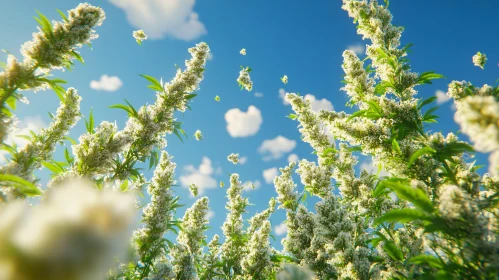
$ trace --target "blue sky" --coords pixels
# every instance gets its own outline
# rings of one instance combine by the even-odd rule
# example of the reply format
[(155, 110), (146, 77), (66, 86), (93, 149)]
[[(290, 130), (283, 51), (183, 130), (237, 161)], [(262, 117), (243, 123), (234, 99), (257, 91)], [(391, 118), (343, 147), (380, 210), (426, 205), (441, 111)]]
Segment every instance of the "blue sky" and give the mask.
[[(54, 76), (68, 80), (68, 86), (75, 87), (83, 97), (81, 108), (85, 116), (93, 107), (96, 123), (104, 120), (115, 121), (122, 129), (126, 120), (125, 112), (106, 108), (127, 99), (137, 108), (146, 103), (154, 103), (155, 93), (146, 88), (147, 82), (138, 74), (147, 74), (168, 81), (175, 75), (175, 63), (184, 69), (184, 60), (190, 58), (187, 49), (202, 41), (209, 43), (213, 56), (206, 68), (204, 80), (190, 111), (176, 115), (190, 137), (183, 144), (174, 136), (168, 136), (168, 150), (177, 164), (177, 181), (201, 180), (207, 187), (203, 193), (209, 197), (214, 214), (208, 236), (221, 232), (220, 228), (225, 218), (225, 188), (218, 187), (219, 180), (228, 183), (228, 174), (238, 172), (242, 181), (260, 181), (259, 188), (245, 193), (256, 206), (249, 207), (250, 216), (265, 208), (269, 198), (276, 195), (272, 185), (266, 182), (262, 171), (286, 166), (289, 154), (295, 154), (300, 158), (315, 159), (308, 144), (301, 142), (296, 123), (285, 117), (292, 112), (279, 97), (279, 89), (313, 95), (324, 106), (334, 106), (334, 110), (345, 110), (346, 94), (340, 90), (342, 53), (346, 48), (365, 46), (352, 21), (341, 8), (341, 1), (319, 0), (309, 1), (287, 0), (222, 1), (164, 0), (178, 5), (163, 9), (151, 8), (154, 0), (88, 1), (102, 7), (106, 13), (104, 24), (96, 30), (100, 37), (93, 42), (93, 51), (85, 46), (80, 50), (86, 65), (77, 64), (71, 72), (53, 71)], [(494, 83), (498, 75), (499, 54), (494, 51), (498, 44), (496, 15), (499, 5), (498, 1), (446, 0), (390, 1), (395, 25), (407, 26), (401, 42), (415, 44), (409, 57), (414, 72), (436, 71), (447, 77), (431, 85), (419, 87), (419, 97), (434, 96), (438, 90), (446, 91), (447, 84), (454, 80), (468, 80), (477, 85)], [(5, 11), (0, 19), (0, 47), (18, 56), (20, 45), (31, 38), (31, 33), (37, 30), (34, 18), (36, 8), (50, 19), (59, 19), (56, 9), (67, 10), (76, 6), (79, 1), (49, 0), (0, 0), (0, 10)], [(31, 104), (19, 106), (17, 114), (20, 119), (31, 124), (30, 128), (39, 127), (50, 122), (47, 111), (54, 112), (58, 103), (56, 95), (50, 91), (26, 94)], [(250, 106), (254, 106), (261, 115), (261, 125), (255, 127), (254, 119), (249, 119), (245, 126), (236, 126), (239, 135), (253, 129), (254, 135), (234, 137), (228, 132), (225, 116), (229, 110), (238, 109), (245, 114)], [(459, 129), (453, 120), (452, 103), (448, 101), (442, 104), (437, 112), (441, 117), (438, 124), (430, 126), (432, 131), (455, 132)], [(91, 81), (99, 81), (102, 75), (117, 77), (123, 84), (113, 92), (91, 89)], [(240, 91), (236, 81), (241, 65), (253, 68), (251, 75), (254, 85), (253, 92)], [(277, 145), (271, 141), (270, 146), (277, 158), (269, 160), (258, 151), (264, 141), (275, 139), (279, 136), (290, 140)], [(486, 53), (489, 59), (484, 71), (472, 65), (471, 57), (478, 51)], [(132, 37), (132, 30), (143, 29), (154, 38), (146, 41), (139, 47)], [(225, 159), (232, 152), (248, 158), (244, 165), (234, 165)], [(175, 192), (181, 196), (183, 205), (193, 203), (186, 188), (178, 187)], [(276, 227), (284, 219), (284, 211), (278, 210), (271, 219)], [(84, 131), (83, 120), (70, 133), (75, 138)], [(199, 128), (206, 139), (198, 142), (191, 136)], [(290, 78), (286, 87), (279, 79), (285, 74)], [(479, 162), (486, 163), (487, 156), (479, 155)], [(241, 48), (246, 48), (247, 56), (239, 55)], [(213, 101), (216, 94), (222, 98), (220, 102)], [(294, 140), (297, 144), (290, 150), (286, 146), (291, 147)], [(256, 97), (255, 92), (261, 93), (264, 97)], [(217, 184), (210, 189), (213, 180)], [(181, 216), (186, 208), (179, 210)]]

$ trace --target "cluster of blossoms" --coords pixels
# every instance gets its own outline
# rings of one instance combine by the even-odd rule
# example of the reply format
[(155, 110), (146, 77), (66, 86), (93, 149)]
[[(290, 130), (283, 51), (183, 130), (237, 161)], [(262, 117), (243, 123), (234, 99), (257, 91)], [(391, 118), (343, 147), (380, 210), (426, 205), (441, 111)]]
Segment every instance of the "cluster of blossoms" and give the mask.
[(143, 30), (136, 30), (138, 31), (133, 31), (133, 36), (135, 40), (136, 40), (139, 45), (141, 45), (142, 41), (146, 40), (148, 38), (146, 34), (145, 34)]
[(177, 198), (173, 194), (170, 187), (175, 184), (174, 175), (176, 164), (171, 161), (171, 157), (165, 152), (162, 152), (159, 162), (155, 170), (147, 191), (151, 198), (149, 203), (143, 210), (142, 223), (145, 225), (140, 229), (134, 232), (134, 241), (136, 245), (138, 254), (142, 260), (152, 257), (153, 259), (159, 256), (161, 252), (162, 238), (169, 228), (169, 223), (173, 220), (172, 211)]
[[(0, 167), (0, 174), (12, 174), (22, 178), (31, 182), (35, 182), (35, 178), (32, 172), (41, 167), (41, 162), (50, 160), (55, 150), (56, 144), (64, 138), (80, 118), (80, 103), (81, 99), (75, 88), (69, 88), (66, 92), (62, 99), (56, 114), (53, 118), (53, 122), (46, 128), (42, 129), (40, 133), (32, 138), (29, 143), (20, 150), (12, 154), (11, 162), (4, 166)], [(10, 188), (7, 188), (2, 191), (10, 200), (14, 198), (9, 193), (17, 197), (22, 196), (22, 194)], [(32, 158), (36, 158), (39, 160), (33, 161)]]
[(251, 72), (251, 68), (247, 67), (243, 68), (244, 67), (241, 67), (242, 69), (239, 74), (237, 81), (241, 89), (246, 89), (247, 91), (251, 91), (253, 87), (253, 83), (249, 74)]
[(477, 52), (477, 54), (472, 57), (472, 60), (474, 65), (483, 69), (486, 63), (487, 59), (486, 55), (481, 53), (482, 52)]
[(203, 135), (201, 131), (200, 130), (196, 130), (195, 134), (194, 135), (195, 139), (198, 141), (202, 140), (203, 139)]
[(237, 164), (239, 161), (239, 154), (231, 153), (227, 158), (227, 160), (233, 163), (233, 164)]
[[(40, 23), (39, 32), (33, 33), (33, 39), (23, 44), (20, 51), (24, 59), (21, 63), (12, 55), (8, 55), (7, 64), (4, 71), (0, 73), (0, 117), (0, 141), (4, 140), (8, 131), (7, 129), (12, 122), (7, 110), (4, 110), (6, 102), (10, 99), (17, 99), (22, 97), (16, 90), (40, 90), (49, 87), (60, 87), (54, 81), (47, 79), (50, 70), (65, 67), (69, 67), (73, 64), (72, 59), (77, 59), (83, 61), (76, 49), (84, 44), (88, 44), (97, 37), (93, 28), (101, 25), (105, 17), (105, 13), (101, 8), (95, 7), (86, 3), (81, 3), (74, 9), (68, 11), (68, 16), (63, 16), (63, 22), (58, 22), (54, 21), (52, 24), (41, 14), (38, 20)], [(40, 70), (47, 75), (38, 75)]]

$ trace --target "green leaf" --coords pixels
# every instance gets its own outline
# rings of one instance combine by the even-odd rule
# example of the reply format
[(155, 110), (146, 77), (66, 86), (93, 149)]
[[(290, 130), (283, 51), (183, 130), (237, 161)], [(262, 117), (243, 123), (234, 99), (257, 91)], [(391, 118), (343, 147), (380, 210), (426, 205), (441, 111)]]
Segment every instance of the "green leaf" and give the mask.
[(412, 263), (420, 265), (425, 264), (429, 265), (430, 267), (438, 269), (442, 269), (444, 266), (444, 265), (440, 259), (434, 256), (430, 255), (420, 255), (413, 257), (408, 260), (409, 263)]
[(16, 102), (17, 100), (15, 96), (11, 96), (7, 98), (6, 102), (9, 107), (13, 110), (16, 110)]
[(416, 84), (432, 84), (431, 80), (436, 79), (444, 78), (444, 76), (440, 74), (438, 74), (433, 71), (428, 71), (430, 72), (425, 72), (420, 75), (416, 81)]
[(291, 114), (286, 117), (292, 120), (294, 120), (298, 118), (299, 117), (295, 114)]
[(71, 50), (71, 53), (73, 56), (74, 57), (83, 64), (84, 64), (84, 60), (83, 59), (79, 53), (73, 50), (72, 52)]
[(74, 139), (68, 136), (64, 136), (64, 138), (62, 139), (69, 141), (72, 145), (76, 145), (77, 143)]
[(94, 132), (94, 119), (92, 110), (91, 108), (89, 115), (89, 119), (85, 121), (87, 131), (89, 134), (93, 134)]
[(14, 175), (8, 174), (0, 174), (0, 182), (7, 182), (8, 185), (15, 188), (22, 193), (28, 196), (34, 196), (41, 195), (43, 192), (33, 184), (31, 182), (27, 181), (24, 179)]
[(432, 154), (436, 153), (437, 152), (433, 149), (429, 147), (423, 147), (412, 154), (410, 158), (408, 163), (408, 167), (411, 167), (414, 162), (423, 155)]
[(110, 108), (114, 108), (121, 109), (125, 111), (131, 116), (133, 115), (133, 111), (131, 110), (130, 109), (127, 105), (121, 104), (115, 104), (108, 107)]
[(148, 86), (150, 88), (157, 91), (163, 91), (163, 88), (160, 82), (155, 78), (151, 76), (147, 75), (139, 75), (142, 77), (146, 79), (152, 83), (152, 85)]
[(51, 171), (56, 175), (61, 173), (64, 172), (64, 168), (63, 168), (55, 163), (51, 162), (43, 161), (41, 164), (45, 167)]
[(392, 178), (381, 181), (377, 187), (382, 187), (389, 188), (395, 192), (399, 198), (411, 202), (416, 207), (428, 213), (431, 213), (435, 210), (431, 201), (426, 195), (423, 190), (416, 188), (411, 187), (408, 183), (398, 178)]
[(402, 155), (402, 152), (398, 143), (396, 139), (394, 138), (392, 141), (392, 147), (395, 152), (400, 155)]
[(403, 223), (410, 222), (416, 220), (431, 220), (431, 217), (417, 209), (394, 209), (388, 212), (387, 212), (382, 216), (376, 219), (374, 223), (377, 225), (386, 222), (394, 222)]
[(387, 240), (384, 242), (383, 248), (386, 253), (393, 259), (396, 260), (401, 261), (404, 259), (404, 255), (403, 254), (398, 248), (395, 244), (394, 242)]
[(423, 100), (417, 107), (418, 111), (419, 110), (426, 105), (427, 105), (435, 101), (438, 98), (435, 96), (433, 96)]
[(56, 10), (64, 21), (67, 22), (69, 21), (66, 15), (61, 10), (57, 9)]
[(41, 13), (38, 10), (36, 11), (40, 18), (36, 18), (35, 16), (35, 20), (39, 23), (42, 30), (45, 34), (51, 38), (53, 38), (53, 35), (52, 26), (49, 20)]
[(199, 94), (185, 94), (184, 97), (186, 100), (189, 100), (193, 98)]

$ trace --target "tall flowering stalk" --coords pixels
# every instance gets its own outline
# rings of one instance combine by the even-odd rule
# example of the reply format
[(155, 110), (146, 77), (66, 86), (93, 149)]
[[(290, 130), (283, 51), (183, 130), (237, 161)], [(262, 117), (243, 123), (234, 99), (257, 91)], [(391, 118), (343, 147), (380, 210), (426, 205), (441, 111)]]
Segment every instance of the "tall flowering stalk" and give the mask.
[(61, 88), (59, 84), (64, 81), (58, 79), (52, 80), (47, 78), (50, 70), (71, 67), (74, 59), (83, 60), (76, 49), (98, 37), (93, 28), (101, 25), (105, 17), (105, 12), (100, 8), (85, 3), (81, 3), (76, 8), (69, 11), (67, 18), (62, 12), (63, 22), (51, 22), (40, 13), (37, 19), (40, 25), (39, 32), (33, 33), (33, 39), (23, 44), (21, 51), (24, 59), (20, 63), (14, 56), (9, 55), (6, 70), (0, 73), (0, 142), (6, 138), (6, 129), (10, 123), (11, 112), (7, 109), (6, 104), (15, 109), (15, 101), (22, 96), (16, 91), (21, 90), (39, 90), (49, 86), (59, 92)]
[(163, 151), (148, 188), (148, 193), (152, 199), (144, 209), (142, 221), (144, 225), (142, 228), (134, 232), (134, 239), (141, 262), (145, 265), (142, 272), (145, 275), (147, 275), (147, 270), (158, 257), (165, 253), (163, 237), (166, 232), (170, 230), (175, 223), (173, 213), (178, 206), (178, 197), (175, 197), (171, 190), (171, 186), (175, 184), (174, 175), (176, 164), (171, 161), (172, 158), (164, 151)]
[(178, 70), (174, 79), (169, 83), (162, 84), (151, 77), (146, 76), (149, 80), (153, 81), (154, 89), (158, 91), (156, 103), (141, 107), (137, 112), (133, 107), (122, 105), (115, 107), (125, 109), (130, 116), (124, 129), (120, 131), (114, 123), (103, 122), (95, 128), (89, 128), (89, 132), (80, 137), (80, 143), (72, 146), (75, 159), (72, 168), (61, 175), (62, 178), (73, 175), (80, 176), (94, 176), (108, 180), (125, 180), (132, 176), (141, 177), (134, 167), (136, 161), (144, 161), (151, 156), (155, 149), (161, 149), (166, 146), (165, 135), (173, 132), (177, 133), (177, 125), (173, 115), (175, 111), (185, 111), (191, 99), (195, 96), (192, 92), (198, 89), (200, 83), (203, 78), (203, 72), (209, 50), (208, 45), (203, 42), (188, 50), (193, 57), (185, 62), (187, 67), (185, 71)]
[[(40, 133), (31, 137), (31, 141), (19, 151), (13, 150), (11, 162), (4, 166), (0, 167), (0, 173), (15, 175), (28, 181), (34, 183), (36, 179), (33, 173), (36, 169), (40, 168), (44, 162), (51, 161), (57, 143), (63, 140), (63, 139), (80, 118), (80, 103), (81, 99), (75, 88), (69, 88), (62, 97), (60, 104), (56, 114), (53, 118), (53, 121), (48, 128), (42, 129)], [(9, 188), (5, 188), (1, 191), (5, 193), (11, 193), (6, 196), (25, 197), (22, 193)], [(49, 165), (53, 165), (53, 163), (45, 163)]]
[(207, 197), (203, 197), (196, 201), (191, 208), (187, 209), (182, 221), (182, 228), (177, 238), (177, 244), (173, 249), (171, 253), (173, 260), (173, 269), (176, 275), (176, 279), (197, 279), (198, 272), (197, 267), (201, 261), (200, 259), (202, 250), (202, 246), (206, 241), (206, 237), (204, 233), (207, 228), (208, 219), (206, 217), (209, 208), (208, 205), (209, 201)]

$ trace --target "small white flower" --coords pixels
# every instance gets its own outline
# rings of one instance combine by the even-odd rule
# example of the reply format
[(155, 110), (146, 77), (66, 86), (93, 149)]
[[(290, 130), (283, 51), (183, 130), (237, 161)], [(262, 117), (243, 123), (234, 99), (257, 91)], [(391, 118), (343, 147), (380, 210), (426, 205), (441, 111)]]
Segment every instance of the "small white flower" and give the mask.
[(233, 164), (237, 164), (239, 161), (239, 154), (236, 154), (232, 153), (227, 157), (228, 161), (232, 162)]
[(136, 30), (138, 31), (133, 31), (133, 36), (136, 40), (139, 45), (141, 45), (142, 41), (146, 40), (147, 39), (147, 35), (145, 34), (143, 30)]
[(194, 135), (196, 140), (197, 140), (199, 141), (203, 139), (203, 135), (201, 131), (199, 130), (197, 130)]
[(241, 48), (240, 54), (245, 56), (246, 54), (246, 50), (244, 47), (242, 50)]
[(288, 82), (288, 78), (287, 75), (284, 75), (281, 79), (281, 81), (285, 84), (289, 83)]

